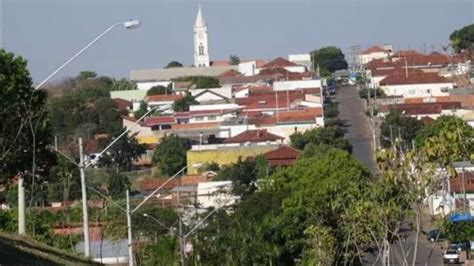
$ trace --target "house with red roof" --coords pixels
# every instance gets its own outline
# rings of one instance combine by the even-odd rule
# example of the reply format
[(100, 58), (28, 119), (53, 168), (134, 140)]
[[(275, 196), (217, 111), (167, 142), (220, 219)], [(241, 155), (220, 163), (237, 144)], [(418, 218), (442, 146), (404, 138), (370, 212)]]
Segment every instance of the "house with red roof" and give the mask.
[(144, 102), (148, 105), (149, 108), (159, 107), (172, 106), (176, 100), (183, 98), (183, 96), (179, 94), (170, 94), (168, 95), (153, 95), (147, 96), (144, 98)]
[(197, 123), (216, 122), (220, 122), (231, 119), (235, 118), (237, 115), (237, 113), (240, 109), (240, 105), (233, 103), (225, 103), (223, 104), (194, 105), (190, 106), (189, 117), (189, 123)]
[(294, 73), (303, 73), (308, 71), (308, 70), (305, 66), (301, 65), (299, 65), (284, 58), (280, 57), (278, 57), (271, 61), (256, 69), (256, 74), (260, 74), (260, 73), (274, 69), (282, 69), (287, 71), (289, 73), (285, 73), (283, 74)]
[(383, 105), (379, 106), (379, 116), (384, 116), (391, 111), (393, 111), (401, 114), (419, 119), (428, 119), (426, 118), (436, 119), (442, 115), (454, 115), (459, 111), (463, 112), (460, 102), (425, 102), (421, 103), (397, 104)]
[(282, 146), (274, 150), (264, 153), (263, 156), (266, 160), (269, 166), (274, 167), (284, 167), (293, 165), (296, 160), (301, 153), (301, 151), (285, 145)]
[(361, 52), (358, 56), (358, 61), (360, 65), (365, 65), (371, 61), (375, 59), (383, 59), (387, 58), (391, 55), (392, 51), (391, 47), (386, 46), (382, 47), (383, 46), (374, 45)]
[(445, 96), (449, 95), (449, 92), (454, 86), (453, 82), (445, 78), (438, 75), (438, 73), (427, 73), (423, 71), (415, 69), (408, 69), (406, 68), (395, 71), (379, 81), (380, 88), (384, 90), (385, 94), (389, 96), (403, 96), (404, 98), (421, 97), (426, 97)]

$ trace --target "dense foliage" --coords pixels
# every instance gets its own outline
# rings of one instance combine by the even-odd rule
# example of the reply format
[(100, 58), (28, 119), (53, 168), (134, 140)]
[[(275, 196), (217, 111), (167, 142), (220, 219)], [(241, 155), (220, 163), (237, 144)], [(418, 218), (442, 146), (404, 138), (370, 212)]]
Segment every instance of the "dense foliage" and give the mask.
[(453, 32), (450, 36), (451, 43), (454, 49), (457, 53), (461, 51), (462, 50), (467, 50), (471, 52), (471, 53), (474, 52), (474, 24), (471, 24)]
[(386, 148), (393, 146), (395, 141), (401, 142), (404, 147), (411, 147), (413, 141), (417, 135), (417, 133), (421, 130), (423, 126), (420, 121), (415, 118), (404, 116), (396, 112), (391, 111), (386, 115), (385, 119), (381, 125), (381, 129), (380, 142), (382, 146)]
[(172, 61), (168, 63), (165, 67), (166, 68), (174, 68), (183, 67), (183, 66), (180, 62), (176, 61)]
[(167, 87), (159, 85), (158, 85), (150, 88), (147, 92), (147, 96), (154, 95), (161, 95), (170, 94), (172, 93), (172, 89), (171, 86), (167, 86)]
[(184, 97), (175, 101), (173, 105), (173, 110), (176, 112), (182, 112), (189, 111), (189, 106), (199, 104), (195, 99), (190, 93), (187, 93)]
[(327, 127), (325, 128), (317, 128), (305, 131), (304, 133), (297, 132), (291, 135), (290, 138), (292, 147), (303, 150), (307, 144), (312, 144), (319, 145), (323, 144), (351, 152), (352, 148), (347, 139), (344, 138), (344, 130), (339, 127)]
[(153, 163), (161, 169), (163, 173), (169, 176), (173, 175), (186, 165), (186, 154), (187, 150), (191, 147), (189, 140), (179, 137), (175, 135), (168, 135), (163, 138), (156, 148), (155, 152), (153, 156)]
[(319, 66), (320, 76), (330, 76), (330, 74), (337, 70), (343, 69), (347, 69), (348, 65), (344, 55), (340, 49), (336, 47), (332, 46), (327, 46), (329, 47), (325, 47), (315, 50), (310, 53), (312, 58), (313, 69), (317, 69)]

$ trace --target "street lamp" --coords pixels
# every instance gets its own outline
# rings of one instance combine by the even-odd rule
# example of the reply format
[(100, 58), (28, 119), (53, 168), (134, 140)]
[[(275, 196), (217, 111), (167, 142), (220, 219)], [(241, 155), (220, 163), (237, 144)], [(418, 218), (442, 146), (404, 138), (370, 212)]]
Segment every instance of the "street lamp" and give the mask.
[(67, 65), (79, 56), (95, 43), (109, 32), (115, 28), (119, 26), (122, 26), (127, 29), (134, 29), (140, 26), (141, 22), (138, 20), (128, 20), (130, 21), (126, 21), (113, 24), (84, 47), (72, 57), (68, 60), (62, 65), (58, 68), (45, 79), (36, 86), (35, 89), (36, 90), (40, 88)]
[[(35, 90), (39, 89), (54, 76), (66, 66), (79, 56), (95, 43), (109, 32), (118, 26), (122, 26), (127, 29), (134, 29), (140, 26), (141, 22), (138, 20), (130, 20), (127, 21), (116, 23), (112, 25), (85, 46), (72, 57), (63, 64), (53, 72), (45, 79), (36, 86)], [(84, 246), (84, 255), (89, 258), (90, 254), (90, 248), (88, 226), (87, 199), (86, 194), (85, 182), (85, 178), (83, 173), (84, 167), (84, 163), (81, 155), (81, 176), (82, 194), (83, 214), (84, 236), (85, 245)], [(18, 215), (18, 231), (20, 235), (26, 234), (25, 201), (25, 190), (23, 184), (24, 181), (22, 176), (20, 176), (18, 182), (18, 206), (19, 210)], [(80, 143), (81, 148), (83, 143)]]

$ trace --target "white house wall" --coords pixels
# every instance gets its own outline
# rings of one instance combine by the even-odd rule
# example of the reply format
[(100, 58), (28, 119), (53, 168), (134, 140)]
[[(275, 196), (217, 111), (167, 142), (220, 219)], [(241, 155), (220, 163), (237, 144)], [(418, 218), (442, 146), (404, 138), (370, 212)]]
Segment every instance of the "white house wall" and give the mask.
[(151, 88), (158, 85), (166, 87), (172, 82), (170, 81), (153, 81), (151, 82), (136, 82), (137, 87), (139, 90), (143, 90), (147, 91)]
[(273, 84), (273, 90), (276, 91), (294, 90), (298, 89), (313, 88), (321, 88), (321, 80), (319, 79), (312, 79), (310, 80), (304, 80), (284, 81), (275, 81)]
[(250, 61), (248, 62), (240, 63), (238, 66), (238, 71), (245, 76), (252, 76), (257, 74), (256, 69), (256, 61)]
[(424, 97), (435, 96), (433, 97), (440, 96), (448, 96), (450, 91), (442, 92), (442, 89), (447, 89), (445, 88), (452, 89), (453, 87), (453, 83), (437, 83), (435, 84), (418, 84), (390, 85), (380, 86), (384, 91), (386, 95), (391, 96), (400, 95), (405, 98)]

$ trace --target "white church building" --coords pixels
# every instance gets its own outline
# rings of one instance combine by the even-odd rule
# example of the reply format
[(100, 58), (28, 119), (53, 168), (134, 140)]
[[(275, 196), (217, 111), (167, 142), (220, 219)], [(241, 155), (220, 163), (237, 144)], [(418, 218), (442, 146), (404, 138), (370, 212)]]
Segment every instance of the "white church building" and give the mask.
[(208, 34), (207, 25), (202, 15), (201, 6), (199, 6), (198, 13), (195, 21), (194, 28), (194, 67), (209, 67), (210, 65), (209, 51), (208, 42)]

